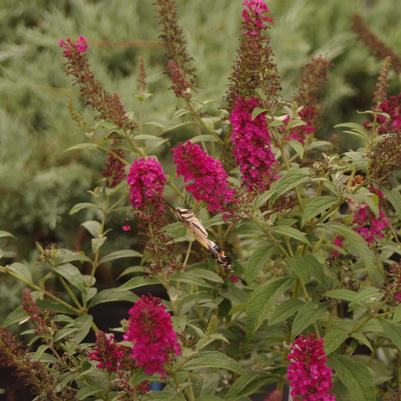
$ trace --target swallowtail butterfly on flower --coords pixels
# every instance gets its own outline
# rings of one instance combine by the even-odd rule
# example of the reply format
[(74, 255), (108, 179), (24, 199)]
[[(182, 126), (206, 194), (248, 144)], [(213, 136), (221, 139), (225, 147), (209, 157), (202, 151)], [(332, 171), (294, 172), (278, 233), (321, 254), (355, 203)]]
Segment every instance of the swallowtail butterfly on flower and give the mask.
[(226, 256), (224, 251), (214, 242), (208, 238), (208, 233), (198, 218), (194, 214), (190, 209), (177, 207), (177, 208), (170, 205), (169, 206), (175, 217), (185, 226), (188, 231), (200, 245), (206, 249), (218, 262), (222, 266), (226, 272), (232, 272), (231, 262), (230, 258)]

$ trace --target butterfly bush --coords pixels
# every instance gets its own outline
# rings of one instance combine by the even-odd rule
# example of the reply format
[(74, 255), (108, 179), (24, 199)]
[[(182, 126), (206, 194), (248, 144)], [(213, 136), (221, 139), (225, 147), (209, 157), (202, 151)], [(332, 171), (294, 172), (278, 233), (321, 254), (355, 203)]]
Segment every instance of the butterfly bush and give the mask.
[(173, 327), (171, 319), (160, 299), (147, 295), (140, 298), (129, 311), (129, 323), (127, 331), (124, 336), (124, 339), (133, 343), (131, 354), (137, 365), (144, 368), (144, 373), (149, 374), (159, 373), (162, 377), (166, 375), (166, 365), (172, 358), (181, 354), (181, 348), (177, 340), (177, 337)]
[(274, 153), (271, 148), (271, 136), (267, 126), (264, 114), (259, 114), (256, 118), (252, 118), (252, 113), (256, 107), (260, 106), (260, 102), (255, 98), (245, 99), (238, 97), (233, 110), (230, 116), (230, 120), (232, 127), (231, 139), (233, 143), (233, 151), (236, 162), (240, 167), (242, 179), (248, 190), (265, 191), (276, 177), (277, 171), (277, 165)]
[(294, 400), (311, 401), (335, 401), (336, 397), (332, 393), (332, 370), (327, 364), (327, 358), (323, 346), (324, 344), (323, 339), (318, 339), (313, 335), (299, 336), (291, 347), (291, 351), (288, 356), (290, 362), (287, 373), (288, 378), (291, 390), (291, 394)]
[(138, 209), (144, 212), (144, 214), (151, 211), (151, 215), (156, 218), (164, 211), (163, 193), (166, 182), (166, 178), (161, 165), (155, 158), (151, 157), (136, 159), (131, 166), (127, 178), (127, 182), (130, 187), (129, 196), (131, 204), (134, 209)]
[[(73, 242), (58, 235), (59, 224), (70, 224), (66, 215), (51, 233), (40, 233), (44, 243), (37, 242), (32, 252), (36, 264), (28, 264), (12, 251), (13, 234), (0, 230), (0, 273), (23, 283), (21, 305), (0, 324), (0, 366), (28, 386), (36, 400), (74, 401), (78, 400), (127, 401), (172, 400), (183, 401), (241, 401), (246, 400), (291, 401), (394, 400), (399, 395), (399, 350), (401, 286), (400, 95), (391, 96), (392, 71), (399, 68), (397, 55), (375, 37), (360, 17), (354, 17), (354, 30), (378, 57), (386, 57), (379, 72), (370, 110), (363, 111), (365, 123), (347, 122), (333, 127), (334, 137), (328, 142), (319, 128), (319, 120), (325, 118), (320, 96), (330, 78), (328, 58), (315, 55), (301, 71), (291, 99), (280, 93), (281, 84), (269, 34), (276, 28), (265, 0), (244, 0), (242, 6), (239, 46), (225, 92), (219, 104), (203, 97), (206, 83), (199, 80), (197, 61), (190, 54), (174, 0), (154, 0), (164, 57), (160, 64), (175, 96), (167, 110), (157, 110), (158, 121), (150, 121), (147, 111), (159, 103), (148, 99), (164, 96), (166, 85), (153, 82), (143, 58), (138, 57), (135, 108), (128, 110), (118, 95), (105, 89), (91, 68), (89, 38), (61, 39), (58, 48), (66, 73), (78, 90), (81, 101), (68, 101), (68, 110), (84, 136), (69, 151), (85, 156), (89, 149), (101, 156), (87, 159), (93, 170), (93, 183), (69, 213), (83, 218)], [(351, 134), (355, 140), (352, 150), (334, 139)]]
[(183, 177), (186, 184), (186, 190), (190, 192), (196, 200), (203, 201), (207, 204), (208, 210), (212, 213), (227, 210), (227, 206), (234, 200), (235, 191), (231, 187), (228, 181), (228, 175), (220, 161), (215, 159), (207, 153), (197, 144), (188, 141), (172, 149), (174, 162), (177, 168), (177, 174)]

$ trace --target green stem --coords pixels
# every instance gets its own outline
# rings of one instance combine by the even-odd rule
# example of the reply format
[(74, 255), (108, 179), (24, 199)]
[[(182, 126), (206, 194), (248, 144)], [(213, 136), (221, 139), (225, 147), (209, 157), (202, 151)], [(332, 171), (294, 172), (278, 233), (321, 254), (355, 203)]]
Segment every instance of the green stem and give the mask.
[(33, 289), (42, 293), (46, 296), (61, 304), (68, 309), (73, 312), (79, 315), (81, 312), (80, 310), (70, 305), (66, 302), (65, 301), (46, 290), (42, 288), (31, 282), (23, 277), (22, 277), (7, 269), (6, 267), (0, 266), (0, 272), (2, 272), (11, 276), (15, 278), (19, 281), (23, 283)]
[(209, 128), (198, 114), (189, 101), (188, 103), (187, 101), (187, 106), (192, 115), (201, 127), (202, 127), (209, 133), (215, 137), (217, 141), (218, 142), (222, 145), (226, 144), (225, 143), (218, 135), (217, 133)]

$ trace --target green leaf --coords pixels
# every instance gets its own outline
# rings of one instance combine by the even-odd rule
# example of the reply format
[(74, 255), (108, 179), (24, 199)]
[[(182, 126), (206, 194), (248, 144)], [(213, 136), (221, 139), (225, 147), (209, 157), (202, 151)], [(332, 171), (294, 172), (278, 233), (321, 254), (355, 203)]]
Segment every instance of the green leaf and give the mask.
[(193, 268), (188, 271), (208, 281), (210, 281), (216, 283), (223, 284), (224, 280), (218, 275), (214, 272), (213, 271), (201, 268)]
[(324, 295), (328, 297), (339, 299), (351, 302), (355, 299), (358, 294), (357, 292), (346, 289), (336, 289), (328, 291), (324, 294)]
[(57, 260), (57, 264), (63, 264), (76, 261), (85, 262), (91, 262), (91, 259), (82, 252), (74, 252), (70, 250), (66, 249), (61, 249), (60, 248), (59, 253)]
[(400, 325), (395, 324), (392, 322), (381, 318), (380, 323), (383, 329), (384, 336), (387, 338), (401, 351), (401, 329)]
[(323, 228), (327, 228), (344, 237), (346, 240), (344, 247), (349, 246), (350, 251), (361, 258), (368, 271), (369, 275), (376, 285), (381, 286), (383, 282), (384, 273), (381, 265), (363, 238), (351, 228), (340, 223), (335, 222), (331, 222), (320, 226)]
[(263, 108), (257, 107), (253, 110), (252, 114), (252, 118), (251, 116), (252, 120), (253, 120), (259, 116), (260, 114), (265, 113), (269, 110)]
[(198, 401), (226, 401), (221, 398), (214, 395), (201, 395)]
[(239, 377), (230, 388), (225, 397), (227, 401), (228, 400), (235, 400), (255, 394), (258, 390), (272, 380), (272, 376), (261, 373), (247, 372)]
[(15, 238), (14, 235), (13, 235), (10, 233), (9, 232), (0, 230), (0, 238), (10, 237)]
[(282, 195), (292, 190), (298, 186), (308, 181), (309, 179), (309, 171), (302, 169), (293, 169), (286, 172), (280, 180), (274, 182), (271, 188), (272, 196), (273, 201), (280, 197)]
[(372, 376), (368, 368), (364, 363), (353, 360), (351, 357), (343, 355), (332, 355), (329, 360), (331, 366), (335, 370), (340, 381), (344, 384), (348, 391), (352, 396), (353, 401), (376, 401), (376, 391)]
[(348, 337), (348, 333), (342, 329), (334, 328), (333, 330), (332, 328), (324, 338), (324, 346), (326, 354), (328, 355), (335, 351)]
[(293, 283), (293, 279), (288, 277), (274, 279), (266, 283), (263, 283), (256, 288), (251, 295), (247, 304), (246, 310), (248, 315), (247, 330), (248, 335), (251, 336), (256, 332), (266, 318), (278, 296), (282, 295), (289, 287)]
[(344, 123), (336, 125), (335, 128), (346, 128), (347, 130), (342, 131), (356, 136), (360, 138), (363, 142), (363, 143), (367, 143), (369, 141), (370, 135), (368, 131), (361, 125), (356, 123), (350, 123), (352, 122), (347, 123)]
[(301, 307), (298, 312), (294, 320), (292, 327), (291, 335), (292, 339), (301, 333), (308, 327), (326, 316), (327, 312), (325, 307), (314, 302), (308, 302)]
[(83, 277), (81, 273), (77, 267), (69, 263), (68, 264), (64, 264), (56, 267), (53, 269), (55, 273), (62, 277), (69, 283), (79, 290), (84, 292), (85, 286), (85, 285)]
[(386, 197), (394, 208), (396, 212), (397, 216), (401, 216), (401, 195), (399, 191), (400, 190), (394, 189), (390, 190), (386, 188), (382, 187), (381, 188), (381, 189), (384, 193)]
[(134, 302), (138, 297), (133, 293), (131, 291), (112, 288), (113, 289), (108, 289), (100, 291), (91, 301), (89, 305), (90, 308), (103, 303), (116, 302), (123, 301), (130, 302)]
[(286, 320), (292, 316), (297, 312), (298, 312), (301, 306), (304, 305), (304, 302), (298, 299), (293, 298), (285, 301), (279, 305), (275, 311), (274, 311), (269, 319), (269, 325), (272, 326), (276, 324), (280, 323)]
[(191, 137), (191, 141), (192, 143), (207, 142), (217, 142), (217, 138), (212, 135), (199, 135), (192, 138)]
[(117, 289), (124, 290), (130, 290), (141, 287), (151, 285), (156, 285), (161, 283), (157, 280), (157, 279), (149, 277), (137, 276), (139, 277), (134, 277), (129, 280)]
[(100, 260), (100, 264), (107, 263), (118, 259), (136, 257), (142, 257), (142, 255), (138, 252), (133, 250), (127, 249), (123, 250), (121, 250), (113, 252), (105, 256)]
[(248, 283), (252, 284), (257, 277), (259, 273), (268, 262), (270, 257), (273, 253), (275, 249), (275, 246), (265, 241), (257, 246), (257, 247), (248, 259), (248, 262), (245, 269), (245, 278)]
[(92, 238), (91, 240), (91, 244), (93, 252), (96, 253), (104, 244), (107, 239), (107, 238), (105, 235), (104, 237), (96, 238)]
[(95, 204), (86, 202), (84, 203), (79, 203), (73, 206), (68, 214), (73, 215), (84, 209), (93, 208), (99, 209), (99, 207)]
[(85, 227), (90, 234), (95, 238), (99, 238), (101, 236), (102, 232), (102, 225), (97, 221), (92, 221), (94, 220), (90, 221), (87, 221), (81, 224), (81, 225)]
[(240, 374), (243, 372), (243, 369), (239, 363), (225, 354), (221, 352), (215, 351), (205, 351), (200, 354), (200, 356), (193, 358), (184, 364), (183, 369), (186, 370), (191, 371), (208, 368), (212, 368), (223, 369), (234, 372)]
[(299, 142), (295, 140), (290, 140), (288, 143), (292, 149), (296, 152), (297, 156), (302, 160), (304, 155), (304, 149), (303, 145)]
[(78, 150), (94, 150), (98, 149), (98, 145), (97, 145), (93, 143), (82, 143), (75, 145), (67, 149), (66, 152)]
[(85, 386), (79, 389), (77, 393), (76, 392), (76, 396), (79, 401), (87, 399), (91, 396), (101, 393), (103, 390), (103, 389), (96, 385), (88, 385), (90, 386)]
[(338, 199), (332, 196), (320, 196), (314, 198), (306, 204), (302, 217), (302, 226), (303, 226), (315, 217), (320, 214), (324, 212), (338, 203)]
[(27, 319), (28, 315), (27, 314), (22, 308), (23, 307), (19, 306), (7, 316), (1, 324), (1, 326), (6, 327), (8, 327), (14, 324), (19, 323)]
[(21, 263), (13, 263), (13, 264), (5, 266), (5, 269), (10, 271), (12, 272), (19, 277), (31, 283), (32, 283), (32, 276), (30, 271), (29, 268)]
[(277, 234), (292, 238), (297, 240), (309, 246), (309, 242), (306, 238), (306, 234), (292, 227), (283, 225), (279, 226), (273, 226), (271, 230), (275, 234)]
[(327, 279), (324, 272), (324, 268), (318, 260), (314, 256), (310, 255), (297, 255), (288, 259), (289, 270), (292, 272), (301, 280), (306, 284), (314, 279), (321, 284)]
[(178, 271), (171, 276), (171, 281), (175, 282), (179, 282), (202, 287), (211, 288), (211, 285), (204, 280), (203, 278), (199, 277), (194, 273), (193, 273), (189, 270), (190, 271), (180, 272)]

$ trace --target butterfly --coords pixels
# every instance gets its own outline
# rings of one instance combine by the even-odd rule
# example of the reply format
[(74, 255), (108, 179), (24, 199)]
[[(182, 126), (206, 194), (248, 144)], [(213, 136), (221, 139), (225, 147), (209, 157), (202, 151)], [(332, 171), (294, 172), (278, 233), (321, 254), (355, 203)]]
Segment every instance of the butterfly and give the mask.
[(190, 209), (178, 207), (174, 207), (169, 205), (170, 209), (174, 215), (179, 221), (183, 223), (187, 230), (201, 246), (205, 248), (218, 262), (222, 266), (226, 272), (232, 272), (231, 262), (230, 258), (226, 256), (224, 251), (214, 242), (208, 238), (208, 233), (200, 221)]

